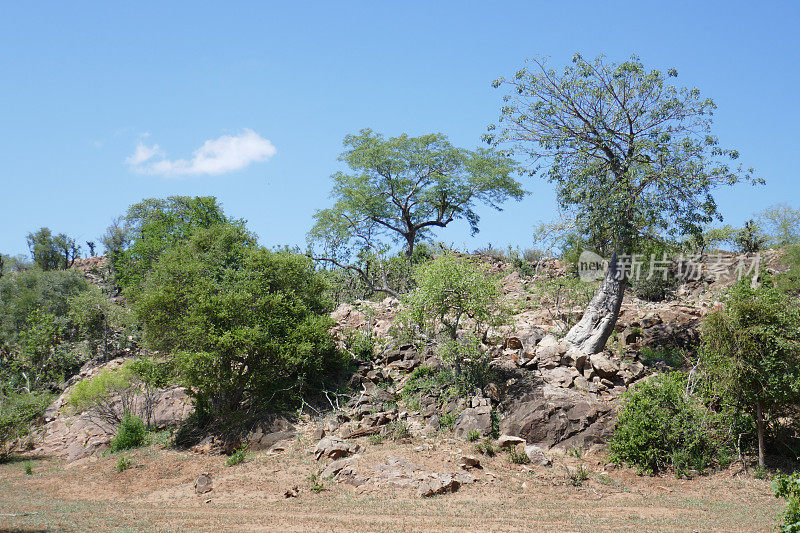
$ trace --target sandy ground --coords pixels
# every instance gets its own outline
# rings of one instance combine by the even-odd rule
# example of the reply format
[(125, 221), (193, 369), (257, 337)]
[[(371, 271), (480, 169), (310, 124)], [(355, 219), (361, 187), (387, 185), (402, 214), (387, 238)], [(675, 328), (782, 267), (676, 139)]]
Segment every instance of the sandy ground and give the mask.
[[(225, 458), (152, 447), (128, 453), (134, 467), (119, 474), (114, 469), (120, 455), (86, 459), (70, 464), (54, 459), (33, 459), (33, 475), (25, 475), (24, 462), (16, 461), (0, 465), (0, 531), (485, 531), (772, 531), (783, 504), (772, 496), (768, 481), (729, 471), (685, 481), (671, 477), (639, 477), (634, 471), (607, 466), (600, 456), (556, 457), (553, 466), (539, 467), (512, 464), (505, 453), (489, 458), (481, 456), (483, 469), (473, 471), (478, 481), (450, 494), (422, 499), (410, 488), (382, 488), (365, 491), (324, 480), (324, 491), (313, 493), (309, 476), (320, 468), (311, 453), (313, 443), (299, 438), (288, 450), (278, 453), (253, 453), (240, 465), (225, 467)], [(365, 449), (356, 464), (365, 468), (391, 457), (404, 457), (433, 472), (457, 471), (462, 453), (474, 453), (469, 443), (440, 438), (432, 442), (370, 444), (365, 438), (359, 442)], [(214, 491), (196, 496), (192, 482), (203, 471), (213, 475)], [(568, 482), (567, 470), (574, 472), (580, 464), (589, 471), (589, 479), (576, 488)], [(300, 490), (298, 498), (286, 498), (283, 493), (296, 485)]]

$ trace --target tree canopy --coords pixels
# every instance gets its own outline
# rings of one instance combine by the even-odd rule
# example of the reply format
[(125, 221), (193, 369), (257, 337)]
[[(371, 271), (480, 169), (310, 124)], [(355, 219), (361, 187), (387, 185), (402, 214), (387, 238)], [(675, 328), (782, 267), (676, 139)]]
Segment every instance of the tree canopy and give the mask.
[(197, 197), (174, 196), (164, 199), (158, 198), (146, 199), (129, 207), (123, 221), (115, 221), (109, 228), (103, 240), (106, 247), (111, 253), (113, 264), (119, 283), (125, 288), (140, 283), (159, 256), (171, 247), (186, 240), (198, 228), (205, 228), (222, 224), (235, 224), (243, 227), (244, 222), (228, 219), (214, 197)]
[(342, 360), (328, 332), (331, 323), (325, 285), (307, 257), (289, 252), (273, 252), (257, 245), (251, 234), (233, 223), (195, 229), (188, 239), (168, 249), (156, 260), (133, 300), (133, 306), (150, 346), (173, 354), (201, 412), (228, 413), (268, 403), (270, 409), (278, 409), (319, 388), (340, 368)]
[(711, 99), (702, 97), (698, 88), (679, 88), (670, 83), (678, 71), (647, 70), (637, 56), (621, 63), (607, 62), (603, 55), (590, 62), (577, 53), (571, 63), (560, 72), (548, 67), (542, 59), (533, 59), (510, 79), (500, 78), (494, 82), (494, 87), (507, 87), (499, 125), (490, 127), (485, 139), (492, 144), (506, 146), (530, 159), (532, 175), (540, 172), (555, 185), (560, 205), (574, 212), (581, 226), (612, 235), (614, 243), (621, 253), (629, 253), (640, 239), (674, 235), (700, 235), (705, 224), (719, 217), (712, 191), (715, 187), (745, 181), (759, 183), (752, 170), (733, 165), (739, 156), (737, 151), (720, 147), (717, 138), (710, 133), (715, 105)]
[(748, 282), (742, 281), (732, 288), (725, 303), (725, 308), (709, 315), (704, 322), (702, 333), (701, 362), (711, 390), (735, 409), (750, 413), (756, 421), (758, 428), (760, 465), (764, 465), (764, 424), (768, 414), (779, 415), (783, 409), (800, 401), (800, 313), (794, 300), (768, 283), (756, 288), (751, 287)]
[(564, 337), (570, 344), (588, 353), (601, 352), (613, 330), (627, 283), (627, 272), (616, 254), (632, 254), (642, 242), (663, 241), (665, 237), (701, 236), (704, 225), (720, 217), (712, 193), (714, 187), (745, 181), (760, 183), (751, 170), (732, 165), (739, 156), (738, 151), (722, 148), (711, 132), (714, 101), (701, 97), (699, 89), (678, 88), (669, 81), (677, 76), (677, 70), (647, 70), (636, 55), (621, 63), (608, 62), (601, 56), (589, 62), (579, 54), (559, 73), (540, 59), (533, 59), (510, 79), (498, 78), (493, 86), (508, 88), (498, 125), (491, 125), (484, 139), (491, 144), (505, 147), (530, 159), (530, 174), (542, 173), (554, 185), (560, 206), (574, 216), (578, 228), (593, 238), (581, 240), (605, 243), (613, 251), (605, 280), (578, 324)]
[(316, 223), (310, 234), (310, 242), (324, 244), (326, 258), (347, 258), (353, 248), (368, 248), (386, 235), (404, 244), (406, 255), (411, 257), (416, 242), (427, 237), (434, 228), (443, 228), (458, 219), (466, 220), (474, 234), (478, 231), (479, 217), (475, 210), (477, 204), (487, 205), (499, 210), (502, 203), (510, 198), (518, 200), (526, 194), (512, 175), (518, 170), (515, 162), (507, 156), (488, 149), (467, 150), (453, 146), (442, 133), (411, 137), (405, 134), (387, 139), (369, 129), (364, 129), (356, 135), (348, 135), (344, 140), (345, 150), (339, 159), (350, 167), (351, 172), (338, 172), (332, 175), (334, 206), (315, 213)]

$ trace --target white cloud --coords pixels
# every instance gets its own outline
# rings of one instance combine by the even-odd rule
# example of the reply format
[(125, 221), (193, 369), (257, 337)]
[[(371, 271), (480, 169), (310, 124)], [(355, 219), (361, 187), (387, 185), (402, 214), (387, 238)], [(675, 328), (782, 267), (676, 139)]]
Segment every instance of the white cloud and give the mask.
[(206, 140), (201, 147), (194, 151), (191, 159), (163, 159), (156, 161), (150, 161), (157, 155), (164, 156), (157, 144), (149, 148), (139, 141), (134, 154), (124, 160), (138, 172), (149, 174), (168, 176), (215, 175), (236, 171), (246, 167), (252, 163), (266, 161), (277, 152), (273, 144), (250, 129), (246, 129), (240, 134), (235, 136), (225, 135), (213, 140)]
[(125, 159), (126, 163), (133, 166), (139, 165), (149, 160), (158, 155), (163, 155), (157, 144), (150, 147), (146, 146), (140, 141), (132, 155)]

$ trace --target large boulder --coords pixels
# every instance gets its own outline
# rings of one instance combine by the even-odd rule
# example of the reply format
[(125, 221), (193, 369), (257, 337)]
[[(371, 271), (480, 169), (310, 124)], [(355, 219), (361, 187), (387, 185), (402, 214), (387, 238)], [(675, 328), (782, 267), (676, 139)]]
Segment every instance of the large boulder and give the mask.
[(328, 436), (319, 441), (315, 449), (315, 456), (318, 461), (323, 458), (336, 459), (342, 458), (357, 452), (360, 448), (357, 444), (347, 442), (340, 438), (335, 436)]
[(593, 395), (573, 389), (556, 388), (545, 384), (538, 392), (528, 394), (508, 406), (505, 417), (500, 426), (500, 433), (520, 437), (530, 444), (536, 444), (545, 449), (563, 445), (568, 441), (575, 445), (586, 446), (603, 443), (613, 427), (613, 421), (610, 416), (611, 405)]
[(462, 438), (466, 438), (470, 432), (476, 431), (481, 435), (487, 435), (491, 430), (492, 423), (491, 418), (491, 407), (488, 405), (480, 405), (482, 406), (468, 408), (463, 411), (457, 419), (453, 429), (455, 437)]

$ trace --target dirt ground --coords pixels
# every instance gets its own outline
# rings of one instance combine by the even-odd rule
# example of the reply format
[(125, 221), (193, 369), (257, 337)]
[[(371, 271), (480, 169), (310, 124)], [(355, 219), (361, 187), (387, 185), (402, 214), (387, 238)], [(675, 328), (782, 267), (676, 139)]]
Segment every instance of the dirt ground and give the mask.
[[(472, 471), (478, 481), (461, 487), (459, 492), (423, 499), (410, 488), (380, 488), (367, 491), (326, 480), (322, 492), (312, 492), (309, 476), (320, 468), (312, 454), (313, 442), (300, 437), (286, 451), (251, 453), (244, 463), (227, 468), (223, 457), (152, 447), (126, 453), (134, 467), (117, 474), (118, 453), (71, 463), (49, 458), (33, 459), (33, 475), (27, 475), (22, 459), (0, 465), (0, 531), (490, 531), (773, 531), (783, 503), (772, 496), (769, 483), (731, 470), (689, 480), (666, 477), (639, 477), (634, 471), (607, 466), (600, 455), (556, 456), (552, 466), (515, 465), (504, 453), (491, 458), (480, 456), (483, 468)], [(457, 471), (462, 453), (474, 453), (469, 443), (441, 438), (430, 442), (370, 444), (365, 438), (359, 443), (365, 448), (356, 464), (365, 466), (402, 456), (433, 472)], [(193, 483), (199, 473), (211, 473), (214, 491), (203, 495), (195, 494)], [(582, 464), (590, 475), (579, 487), (570, 485), (567, 472), (574, 472)], [(284, 493), (297, 485), (300, 496), (286, 499)]]

